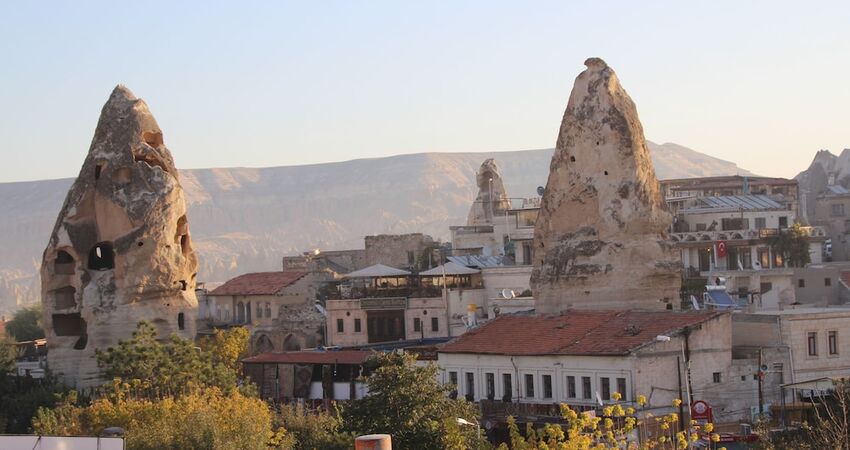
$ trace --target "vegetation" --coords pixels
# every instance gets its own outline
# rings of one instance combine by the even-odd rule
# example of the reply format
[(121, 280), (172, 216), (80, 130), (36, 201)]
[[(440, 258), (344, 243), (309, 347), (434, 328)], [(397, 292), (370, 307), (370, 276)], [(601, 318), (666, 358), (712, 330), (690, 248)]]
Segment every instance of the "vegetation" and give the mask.
[(97, 360), (107, 378), (117, 379), (128, 384), (137, 396), (154, 399), (191, 393), (199, 388), (216, 387), (226, 394), (236, 389), (238, 376), (238, 356), (247, 350), (248, 332), (240, 327), (225, 332), (219, 332), (211, 339), (203, 343), (201, 348), (196, 347), (192, 341), (173, 335), (164, 343), (158, 342), (156, 329), (147, 322), (140, 322), (131, 339), (119, 342), (118, 346), (97, 352)]
[(805, 422), (800, 427), (781, 432), (771, 431), (766, 422), (760, 422), (757, 426), (757, 431), (762, 438), (758, 447), (763, 450), (775, 450), (791, 448), (802, 450), (837, 449), (850, 449), (850, 382), (844, 380), (836, 382), (832, 395), (823, 398), (822, 402), (813, 406), (814, 419), (811, 423)]
[(811, 262), (808, 234), (799, 223), (796, 223), (790, 228), (782, 230), (776, 237), (771, 238), (770, 243), (771, 248), (774, 254), (782, 255), (783, 259), (789, 267), (803, 267)]
[[(578, 413), (565, 404), (561, 404), (561, 412), (568, 425), (564, 427), (550, 423), (536, 431), (528, 424), (524, 435), (520, 433), (519, 429), (513, 418), (508, 419), (511, 446), (501, 444), (497, 450), (603, 450), (612, 449), (645, 450), (653, 449), (666, 450), (682, 450), (690, 447), (703, 436), (708, 437), (710, 449), (725, 450), (725, 447), (715, 447), (720, 437), (713, 430), (712, 423), (702, 426), (692, 423), (685, 430), (679, 429), (679, 415), (674, 413), (659, 417), (647, 414), (644, 419), (638, 420), (635, 408), (618, 403), (604, 407), (601, 417), (594, 417), (587, 413)], [(637, 431), (638, 435), (643, 437), (653, 434), (652, 438), (641, 438), (637, 442), (628, 440)], [(645, 397), (639, 396), (637, 403), (640, 408), (646, 404)], [(620, 394), (615, 392), (612, 396), (616, 402), (620, 400)], [(678, 407), (682, 402), (678, 399), (673, 402), (673, 407)]]
[(44, 331), (41, 324), (42, 310), (41, 304), (39, 303), (18, 310), (13, 316), (11, 320), (6, 323), (6, 332), (13, 337), (19, 342), (40, 339), (45, 337)]
[(474, 427), (457, 427), (457, 419), (461, 418), (473, 423), (479, 420), (478, 408), (473, 404), (461, 399), (456, 400), (448, 397), (453, 387), (440, 384), (437, 380), (438, 369), (435, 365), (417, 366), (415, 355), (391, 352), (374, 354), (368, 362), (378, 368), (365, 380), (370, 394), (365, 398), (353, 401), (342, 410), (344, 430), (358, 434), (391, 433), (394, 447), (408, 450), (446, 448), (477, 448), (483, 445), (482, 440), (476, 437)]
[(304, 450), (347, 450), (352, 448), (355, 435), (342, 431), (342, 420), (337, 411), (333, 414), (320, 410), (311, 410), (299, 405), (282, 405), (279, 409), (277, 418), (279, 426), (286, 430), (286, 439), (281, 448)]

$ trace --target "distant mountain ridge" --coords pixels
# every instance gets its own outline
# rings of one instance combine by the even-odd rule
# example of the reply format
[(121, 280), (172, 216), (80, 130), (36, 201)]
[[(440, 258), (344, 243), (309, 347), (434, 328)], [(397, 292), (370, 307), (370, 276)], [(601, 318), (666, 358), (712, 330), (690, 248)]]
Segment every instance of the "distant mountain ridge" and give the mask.
[[(193, 241), (200, 257), (199, 281), (223, 281), (239, 273), (279, 269), (281, 256), (317, 248), (328, 249), (361, 248), (365, 234), (422, 232), (447, 240), (450, 225), (463, 224), (470, 205), (476, 195), (475, 172), (486, 158), (494, 157), (501, 170), (510, 197), (534, 197), (537, 187), (546, 184), (553, 149), (500, 152), (461, 153), (423, 153), (313, 165), (260, 168), (230, 168), (181, 170), (181, 179), (189, 206), (188, 214)], [(0, 313), (14, 309), (14, 303), (36, 301), (40, 291), (37, 273), (41, 255), (68, 189), (74, 179), (0, 183), (0, 200), (6, 214), (0, 217), (0, 247), (3, 251), (0, 261)], [(660, 144), (649, 143), (658, 179), (739, 174), (751, 174), (736, 165), (672, 143)]]

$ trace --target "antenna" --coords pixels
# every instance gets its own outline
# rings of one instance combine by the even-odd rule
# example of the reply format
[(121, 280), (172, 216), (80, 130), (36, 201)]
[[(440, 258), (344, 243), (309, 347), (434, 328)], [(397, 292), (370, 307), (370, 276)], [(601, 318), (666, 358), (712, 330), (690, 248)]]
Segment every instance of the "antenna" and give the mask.
[(542, 186), (538, 186), (537, 189), (537, 193), (539, 196), (543, 196), (545, 191), (545, 188)]

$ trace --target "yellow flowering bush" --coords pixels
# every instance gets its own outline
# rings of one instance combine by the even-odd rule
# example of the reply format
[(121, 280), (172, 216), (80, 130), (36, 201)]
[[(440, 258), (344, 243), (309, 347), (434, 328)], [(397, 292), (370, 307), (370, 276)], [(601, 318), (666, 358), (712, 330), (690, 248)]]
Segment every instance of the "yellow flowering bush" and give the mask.
[[(609, 449), (628, 450), (682, 450), (693, 447), (704, 435), (714, 444), (719, 441), (720, 435), (711, 433), (714, 429), (712, 424), (700, 425), (694, 421), (684, 430), (680, 429), (679, 414), (672, 413), (656, 417), (647, 411), (639, 417), (638, 413), (648, 405), (646, 397), (642, 395), (637, 396), (635, 403), (639, 409), (618, 402), (623, 398), (618, 395), (611, 395), (616, 403), (604, 407), (601, 412), (603, 417), (594, 417), (590, 413), (576, 411), (566, 404), (560, 404), (561, 414), (567, 423), (564, 427), (550, 424), (536, 431), (529, 423), (523, 436), (514, 418), (508, 417), (508, 426), (510, 437), (510, 446), (502, 444), (498, 450), (605, 450)], [(673, 408), (681, 405), (681, 400), (672, 401)]]

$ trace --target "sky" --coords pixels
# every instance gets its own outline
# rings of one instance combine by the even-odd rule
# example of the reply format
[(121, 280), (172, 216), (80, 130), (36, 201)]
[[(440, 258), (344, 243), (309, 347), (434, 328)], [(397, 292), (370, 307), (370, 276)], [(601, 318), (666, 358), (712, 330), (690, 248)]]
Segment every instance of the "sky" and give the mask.
[(602, 57), (616, 72), (637, 106), (647, 139), (660, 143), (673, 142), (728, 161), (761, 175), (792, 177), (807, 167), (819, 148), (838, 154), (850, 144), (850, 2), (729, 1), (691, 2), (452, 1), (448, 2), (359, 1), (283, 2), (134, 2), (116, 0), (76, 2), (0, 2), (0, 132), (3, 157), (0, 182), (75, 177), (87, 152), (102, 105), (116, 84), (125, 84), (149, 104), (179, 168), (254, 167), (308, 164), (421, 152), (502, 151), (553, 147), (573, 81), (588, 56)]

